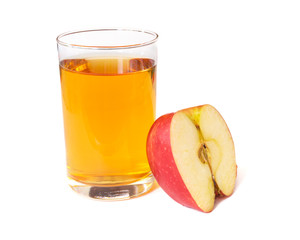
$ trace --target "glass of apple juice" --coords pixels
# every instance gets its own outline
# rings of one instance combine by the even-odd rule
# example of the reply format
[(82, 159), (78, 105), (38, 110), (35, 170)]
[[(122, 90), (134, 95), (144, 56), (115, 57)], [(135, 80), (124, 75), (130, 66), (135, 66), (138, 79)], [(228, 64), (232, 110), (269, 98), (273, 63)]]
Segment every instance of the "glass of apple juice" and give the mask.
[(119, 200), (132, 198), (147, 192), (153, 184), (153, 179), (147, 159), (146, 152), (146, 141), (148, 132), (155, 119), (156, 91), (157, 34), (149, 31), (122, 29), (98, 29), (64, 33), (57, 37), (57, 41), (59, 60), (64, 126), (68, 182), (72, 189), (81, 194), (94, 198), (105, 200)]

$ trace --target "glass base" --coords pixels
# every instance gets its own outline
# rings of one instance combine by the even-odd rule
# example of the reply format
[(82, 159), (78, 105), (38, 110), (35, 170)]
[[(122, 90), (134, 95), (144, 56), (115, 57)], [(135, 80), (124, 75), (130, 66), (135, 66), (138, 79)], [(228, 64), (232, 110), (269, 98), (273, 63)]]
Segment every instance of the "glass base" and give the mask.
[(99, 185), (90, 185), (76, 181), (70, 178), (68, 180), (70, 187), (76, 192), (82, 195), (92, 198), (102, 200), (110, 201), (121, 200), (125, 200), (137, 197), (149, 191), (153, 185), (154, 179), (153, 175), (152, 174), (136, 182), (124, 185), (111, 186)]

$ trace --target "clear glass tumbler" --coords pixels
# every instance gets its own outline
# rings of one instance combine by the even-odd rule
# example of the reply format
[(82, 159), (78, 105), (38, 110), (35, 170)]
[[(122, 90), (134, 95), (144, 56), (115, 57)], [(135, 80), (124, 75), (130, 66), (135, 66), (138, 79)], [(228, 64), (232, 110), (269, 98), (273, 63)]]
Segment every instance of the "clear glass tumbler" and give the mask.
[(69, 183), (73, 190), (81, 194), (94, 198), (106, 200), (113, 200), (126, 199), (138, 196), (148, 191), (154, 182), (147, 159), (146, 152), (146, 140), (148, 132), (155, 119), (156, 91), (157, 33), (148, 31), (121, 29), (98, 29), (65, 33), (57, 36), (61, 84), (66, 151), (67, 168)]

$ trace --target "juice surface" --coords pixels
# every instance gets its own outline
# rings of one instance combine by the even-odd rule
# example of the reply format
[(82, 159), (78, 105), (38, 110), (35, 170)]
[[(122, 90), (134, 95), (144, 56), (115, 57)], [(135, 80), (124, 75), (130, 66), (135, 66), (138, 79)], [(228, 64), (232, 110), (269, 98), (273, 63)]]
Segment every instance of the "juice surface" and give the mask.
[(132, 59), (126, 58), (114, 58), (110, 59), (68, 59), (60, 62), (61, 83), (63, 107), (68, 176), (79, 182), (103, 185), (116, 185), (135, 181), (147, 176), (150, 172), (146, 154), (146, 140), (148, 132), (155, 118), (155, 101), (156, 69), (154, 60), (139, 58)]

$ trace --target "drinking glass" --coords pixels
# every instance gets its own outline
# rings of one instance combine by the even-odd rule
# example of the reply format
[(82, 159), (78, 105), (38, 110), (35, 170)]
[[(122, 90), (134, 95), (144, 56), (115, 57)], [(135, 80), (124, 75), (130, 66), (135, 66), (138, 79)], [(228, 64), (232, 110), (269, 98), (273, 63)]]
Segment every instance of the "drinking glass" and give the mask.
[(146, 141), (148, 132), (155, 119), (156, 96), (157, 34), (150, 31), (123, 29), (98, 29), (64, 33), (57, 37), (63, 111), (66, 152), (67, 172), (69, 184), (75, 192), (94, 198), (105, 200), (113, 200), (126, 199), (138, 196), (148, 191), (151, 187), (154, 180), (149, 167), (146, 154)]

